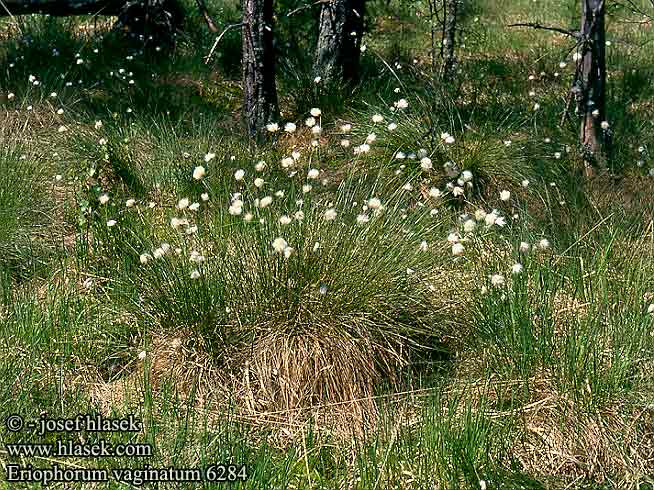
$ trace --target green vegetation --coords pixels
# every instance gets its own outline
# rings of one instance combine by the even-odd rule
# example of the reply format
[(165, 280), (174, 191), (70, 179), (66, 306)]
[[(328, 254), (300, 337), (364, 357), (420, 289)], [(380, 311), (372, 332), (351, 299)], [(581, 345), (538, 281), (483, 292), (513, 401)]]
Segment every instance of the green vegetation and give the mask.
[[(240, 121), (240, 34), (236, 28), (226, 33), (209, 64), (203, 61), (215, 40), (192, 7), (173, 51), (139, 50), (99, 21), (34, 16), (2, 20), (0, 54), (0, 408), (2, 418), (18, 413), (26, 421), (96, 412), (115, 418), (134, 413), (144, 424), (138, 433), (64, 434), (72, 442), (149, 443), (155, 452), (148, 458), (16, 457), (5, 446), (16, 442), (53, 443), (63, 434), (2, 430), (1, 463), (12, 464), (76, 468), (205, 467), (218, 463), (247, 464), (248, 479), (237, 488), (468, 488), (475, 489), (652, 488), (654, 484), (654, 190), (654, 96), (651, 22), (615, 4), (608, 15), (609, 121), (614, 143), (609, 169), (590, 179), (582, 177), (576, 118), (562, 118), (574, 71), (570, 40), (553, 32), (505, 26), (522, 21), (577, 28), (577, 2), (570, 0), (473, 1), (464, 8), (456, 78), (444, 87), (432, 71), (428, 2), (391, 0), (371, 2), (360, 85), (326, 87), (311, 76), (311, 45), (317, 22), (309, 8), (287, 17), (301, 3), (285, 0), (277, 5), (278, 83), (283, 123), (264, 146), (248, 143)], [(207, 4), (221, 27), (239, 21), (237, 4)], [(52, 488), (134, 488), (114, 480), (109, 483), (51, 483)], [(39, 484), (2, 482), (0, 488), (42, 488)], [(169, 488), (203, 488), (189, 481)]]

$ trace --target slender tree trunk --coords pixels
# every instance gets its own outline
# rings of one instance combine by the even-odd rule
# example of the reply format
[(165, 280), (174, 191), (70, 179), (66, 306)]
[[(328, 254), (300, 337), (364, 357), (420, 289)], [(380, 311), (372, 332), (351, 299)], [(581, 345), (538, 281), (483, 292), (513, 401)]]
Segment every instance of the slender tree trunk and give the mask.
[(452, 77), (456, 63), (455, 50), (457, 22), (458, 18), (460, 0), (445, 0), (445, 18), (443, 30), (442, 49), (441, 53), (443, 58), (442, 73), (443, 80), (448, 80)]
[(259, 139), (265, 134), (267, 124), (277, 121), (279, 116), (277, 92), (275, 78), (275, 56), (273, 42), (273, 0), (243, 0), (242, 7), (242, 45), (243, 51), (242, 70), (244, 90), (244, 105), (243, 109), (246, 126), (249, 133), (252, 137)]
[(358, 81), (360, 76), (360, 54), (364, 23), (365, 0), (329, 0), (322, 5), (320, 17), (318, 42), (315, 56), (314, 75), (319, 77), (326, 82), (331, 82), (340, 79), (347, 81)]
[(574, 89), (577, 97), (577, 114), (582, 118), (580, 136), (580, 141), (584, 151), (587, 168), (594, 164), (604, 165), (606, 161), (610, 130), (602, 128), (602, 124), (606, 119), (606, 85), (605, 28), (605, 0), (582, 0), (581, 55), (577, 69), (577, 78)]

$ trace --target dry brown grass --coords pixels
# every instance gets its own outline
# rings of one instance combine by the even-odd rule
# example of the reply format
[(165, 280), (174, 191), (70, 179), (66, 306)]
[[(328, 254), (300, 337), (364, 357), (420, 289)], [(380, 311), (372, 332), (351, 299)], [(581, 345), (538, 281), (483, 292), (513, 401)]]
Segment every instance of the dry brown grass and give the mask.
[(636, 213), (643, 218), (640, 224), (647, 225), (654, 220), (654, 180), (640, 175), (631, 175), (623, 176), (618, 180), (605, 176), (600, 176), (589, 181), (587, 187), (589, 198), (593, 206), (603, 215), (608, 215), (617, 208), (622, 208), (627, 211)]
[(254, 347), (251, 361), (245, 363), (243, 397), (249, 401), (251, 409), (272, 407), (276, 410), (287, 410), (291, 413), (303, 408), (317, 406), (326, 403), (346, 403), (352, 400), (362, 401), (349, 404), (350, 416), (357, 420), (364, 421), (375, 414), (375, 407), (371, 400), (375, 393), (375, 388), (393, 369), (389, 366), (377, 366), (375, 360), (380, 357), (375, 351), (378, 347), (365, 340), (331, 337), (289, 336), (272, 334), (260, 340)]
[(600, 483), (607, 483), (607, 475), (622, 475), (623, 482), (612, 482), (621, 488), (628, 488), (645, 476), (654, 472), (654, 411), (645, 407), (626, 407), (616, 404), (601, 411), (588, 412), (551, 390), (550, 394), (540, 393), (539, 400), (527, 405), (529, 410), (524, 411), (524, 443), (516, 453), (524, 469), (532, 474), (564, 477), (570, 480), (586, 479)]
[[(482, 411), (483, 415), (501, 424), (508, 420), (512, 425), (513, 455), (521, 465), (523, 471), (536, 477), (565, 482), (572, 488), (576, 488), (576, 482), (594, 482), (598, 484), (611, 484), (611, 488), (635, 488), (642, 478), (654, 472), (654, 406), (645, 403), (628, 406), (624, 403), (616, 402), (601, 409), (588, 409), (564, 395), (555, 385), (553, 377), (547, 371), (528, 379), (499, 380), (493, 379), (471, 384), (462, 378), (451, 385), (447, 396), (460, 397), (464, 393), (482, 392), (486, 396), (467, 398), (476, 411)], [(462, 413), (466, 404), (461, 404), (459, 408)], [(619, 480), (611, 479), (618, 474)], [(511, 408), (504, 408), (508, 402)]]
[(117, 380), (110, 382), (94, 381), (87, 385), (92, 398), (107, 412), (112, 408), (143, 399), (146, 376), (154, 393), (170, 387), (183, 399), (191, 399), (197, 407), (206, 406), (208, 402), (214, 402), (215, 411), (234, 412), (238, 418), (255, 423), (281, 427), (287, 435), (293, 434), (288, 429), (304, 428), (308, 421), (349, 434), (374, 424), (377, 414), (374, 399), (376, 388), (392, 371), (391, 366), (378, 366), (375, 361), (379, 356), (373, 344), (353, 339), (345, 340), (341, 338), (270, 335), (261, 339), (250, 349), (222, 357), (220, 365), (198, 338), (185, 331), (174, 335), (156, 334), (148, 350), (146, 359), (137, 361), (129, 373)]
[(127, 399), (133, 398), (142, 399), (144, 382), (146, 376), (154, 392), (162, 389), (170, 383), (175, 392), (185, 398), (193, 394), (200, 403), (212, 397), (220, 387), (225, 386), (225, 376), (208, 354), (196, 344), (197, 339), (186, 332), (179, 332), (175, 335), (155, 334), (149, 347), (144, 350), (147, 358), (136, 361), (134, 366), (126, 366), (124, 377), (108, 382), (97, 381), (90, 384), (92, 397), (98, 401), (103, 409), (110, 410), (112, 405), (120, 405)]
[(556, 332), (563, 333), (577, 321), (582, 321), (588, 314), (590, 303), (583, 302), (568, 291), (559, 290), (554, 293), (552, 308), (552, 319), (555, 325)]

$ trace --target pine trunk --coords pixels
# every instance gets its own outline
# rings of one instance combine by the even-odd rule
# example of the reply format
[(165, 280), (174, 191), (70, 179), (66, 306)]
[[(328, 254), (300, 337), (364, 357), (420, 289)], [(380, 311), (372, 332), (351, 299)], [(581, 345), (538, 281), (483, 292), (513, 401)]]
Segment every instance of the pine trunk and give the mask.
[(314, 69), (314, 75), (326, 82), (336, 81), (340, 79), (347, 81), (358, 81), (360, 74), (360, 63), (361, 41), (363, 35), (365, 0), (329, 0), (323, 4), (320, 15), (319, 32)]
[(580, 141), (584, 151), (587, 167), (594, 164), (605, 165), (606, 155), (609, 139), (609, 131), (602, 129), (601, 125), (606, 119), (606, 86), (605, 29), (605, 0), (582, 0), (582, 50), (576, 85), (577, 97), (577, 113), (582, 117), (580, 136)]
[(246, 126), (250, 135), (255, 138), (261, 138), (265, 133), (267, 124), (277, 121), (279, 115), (275, 75), (275, 57), (273, 41), (273, 0), (243, 0), (242, 21), (242, 38), (243, 58), (242, 62), (244, 93), (244, 117)]
[(448, 80), (452, 77), (456, 63), (455, 52), (456, 34), (459, 4), (459, 0), (446, 0), (445, 5), (445, 20), (443, 30), (443, 45), (442, 50), (443, 62), (442, 73), (443, 79)]

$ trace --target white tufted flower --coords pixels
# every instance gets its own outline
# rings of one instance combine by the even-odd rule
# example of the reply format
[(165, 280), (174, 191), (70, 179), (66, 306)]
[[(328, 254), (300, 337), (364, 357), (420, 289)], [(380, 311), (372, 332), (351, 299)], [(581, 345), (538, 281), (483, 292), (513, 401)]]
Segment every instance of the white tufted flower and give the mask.
[(193, 173), (193, 178), (196, 180), (201, 180), (206, 174), (206, 169), (202, 166), (198, 166), (194, 168)]

